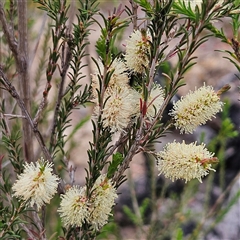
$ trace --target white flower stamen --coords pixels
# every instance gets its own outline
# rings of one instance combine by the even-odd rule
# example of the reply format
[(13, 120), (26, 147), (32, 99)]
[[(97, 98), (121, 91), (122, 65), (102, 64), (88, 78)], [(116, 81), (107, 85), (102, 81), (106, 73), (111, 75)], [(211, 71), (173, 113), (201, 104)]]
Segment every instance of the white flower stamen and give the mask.
[(58, 185), (59, 179), (56, 175), (52, 173), (52, 168), (53, 164), (46, 161), (42, 158), (41, 161), (36, 162), (36, 165), (32, 162), (28, 164), (27, 162), (24, 166), (24, 172), (18, 176), (18, 180), (15, 183), (12, 188), (15, 193), (13, 195), (20, 199), (25, 201), (29, 201), (28, 205), (32, 207), (35, 203), (39, 210), (44, 204), (49, 203), (52, 198), (57, 191), (57, 187)]

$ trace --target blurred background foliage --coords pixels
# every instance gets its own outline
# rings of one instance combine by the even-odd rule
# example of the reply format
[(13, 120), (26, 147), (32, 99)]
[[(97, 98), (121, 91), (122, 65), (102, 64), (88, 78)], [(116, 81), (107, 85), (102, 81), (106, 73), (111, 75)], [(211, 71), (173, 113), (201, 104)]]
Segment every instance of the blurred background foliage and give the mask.
[[(219, 230), (218, 226), (230, 212), (230, 208), (239, 204), (240, 189), (239, 184), (240, 157), (239, 152), (240, 141), (239, 134), (240, 109), (238, 88), (239, 84), (239, 62), (232, 64), (222, 57), (230, 57), (220, 52), (214, 52), (214, 50), (225, 51), (231, 51), (226, 42), (233, 34), (229, 27), (231, 21), (227, 18), (219, 24), (218, 29), (224, 29), (221, 33), (211, 29), (219, 39), (213, 37), (194, 54), (198, 57), (196, 65), (185, 74), (186, 86), (179, 90), (179, 98), (189, 90), (201, 85), (205, 82), (217, 87), (226, 83), (232, 86), (230, 92), (225, 94), (225, 103), (223, 111), (212, 123), (208, 123), (206, 127), (200, 127), (193, 136), (184, 136), (175, 131), (155, 148), (161, 149), (164, 143), (174, 139), (182, 139), (207, 143), (208, 150), (215, 152), (220, 162), (215, 173), (210, 173), (201, 185), (196, 179), (186, 184), (181, 179), (174, 183), (157, 175), (154, 169), (154, 160), (147, 154), (136, 156), (127, 174), (128, 181), (119, 188), (120, 196), (109, 224), (104, 227), (97, 239), (157, 239), (161, 240), (202, 239), (210, 240), (212, 236), (220, 237), (223, 233)], [(59, 142), (58, 147), (51, 150), (56, 154), (57, 171), (70, 181), (69, 168), (73, 168), (75, 184), (83, 184), (86, 176), (84, 169), (87, 165), (87, 156), (86, 152), (91, 136), (91, 126), (90, 121), (92, 110), (92, 105), (86, 101), (84, 108), (68, 106), (67, 101), (61, 106), (62, 118), (68, 117), (61, 126), (60, 122), (58, 132), (63, 131), (58, 138)], [(36, 115), (46, 82), (45, 74), (50, 50), (53, 46), (51, 28), (52, 22), (46, 14), (38, 9), (38, 4), (28, 0), (28, 25), (29, 63), (31, 91), (31, 116)], [(2, 162), (1, 171), (4, 181), (1, 180), (0, 217), (0, 227), (17, 213), (12, 210), (18, 208), (24, 216), (24, 210), (12, 199), (7, 207), (7, 199), (3, 198), (4, 193), (9, 194), (12, 183), (16, 176), (14, 172), (17, 168), (20, 174), (22, 170), (23, 158), (21, 150), (21, 135), (22, 129), (21, 122), (18, 118), (1, 115), (1, 136), (0, 149), (1, 155), (9, 156)], [(53, 116), (60, 80), (59, 74), (54, 73), (47, 108), (43, 111), (39, 124), (39, 131), (43, 133), (44, 142), (49, 138), (50, 130), (50, 121)], [(59, 217), (55, 210), (59, 203), (59, 198), (55, 197), (47, 207), (46, 212), (46, 230), (48, 239), (54, 239), (63, 234)], [(0, 61), (9, 79), (13, 82), (17, 82), (17, 75), (13, 56), (9, 50), (0, 27)], [(9, 112), (14, 115), (20, 114), (15, 102), (9, 94), (1, 89), (0, 93), (1, 103), (1, 113)], [(14, 27), (13, 32), (17, 35), (16, 1), (4, 1), (7, 19)], [(106, 16), (121, 4), (129, 7), (129, 1), (103, 1), (98, 1), (102, 14)], [(89, 90), (85, 88), (90, 81), (90, 75), (93, 71), (94, 66), (89, 57), (85, 56), (84, 61), (90, 67), (83, 69), (85, 77), (79, 87), (83, 94)], [(99, 28), (94, 24), (91, 28), (90, 44), (86, 48), (87, 53), (96, 57), (95, 45), (99, 36)], [(131, 33), (132, 29), (121, 30), (116, 41), (116, 52), (124, 51), (123, 39)], [(78, 1), (68, 0), (66, 5), (71, 4), (68, 13), (69, 22), (75, 22), (76, 9), (80, 7)], [(160, 73), (167, 73), (175, 63), (168, 62), (160, 68)], [(41, 150), (35, 142), (34, 149), (36, 158), (38, 158)], [(234, 35), (239, 38), (239, 27), (235, 26)], [(139, 9), (139, 17), (144, 16), (144, 12)], [(233, 186), (238, 185), (236, 192), (232, 192)], [(71, 99), (71, 92), (65, 95)], [(3, 215), (3, 212), (9, 212), (9, 216)], [(17, 229), (15, 235), (22, 234)], [(72, 82), (67, 78), (67, 84)], [(236, 21), (240, 19), (235, 15)], [(235, 235), (240, 237), (239, 232)], [(71, 27), (67, 22), (66, 26)], [(9, 146), (7, 150), (5, 144)]]

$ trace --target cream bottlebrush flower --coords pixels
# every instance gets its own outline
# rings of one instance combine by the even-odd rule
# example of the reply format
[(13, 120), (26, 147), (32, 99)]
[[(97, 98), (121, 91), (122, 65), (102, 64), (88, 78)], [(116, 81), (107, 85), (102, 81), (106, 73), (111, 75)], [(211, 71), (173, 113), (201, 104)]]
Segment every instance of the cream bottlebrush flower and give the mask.
[(136, 72), (141, 73), (144, 71), (144, 67), (148, 67), (149, 61), (148, 56), (150, 49), (149, 40), (150, 42), (151, 38), (150, 34), (141, 32), (142, 31), (136, 30), (131, 35), (129, 40), (127, 40), (126, 51), (125, 58), (127, 67), (131, 69)]
[(114, 187), (111, 181), (112, 180), (107, 179), (105, 175), (101, 175), (96, 181), (93, 188), (92, 200), (91, 205), (89, 223), (91, 223), (94, 228), (94, 229), (98, 230), (104, 225), (108, 222), (108, 218), (112, 215), (111, 212), (112, 208), (115, 204), (115, 200), (118, 196)]
[(114, 71), (111, 77), (109, 84), (109, 86), (113, 86), (117, 85), (120, 86), (124, 86), (128, 85), (129, 81), (128, 73), (128, 69), (126, 65), (123, 61), (119, 59), (115, 59), (111, 65), (110, 70), (110, 71), (114, 69)]
[[(187, 6), (189, 2), (191, 7), (193, 9), (195, 9), (196, 5), (197, 6), (201, 9), (202, 0), (183, 0), (184, 1)], [(224, 2), (224, 0), (219, 0), (216, 4), (216, 5), (221, 6)], [(181, 1), (183, 1), (181, 0), (179, 0)]]
[[(129, 80), (127, 70), (128, 70), (125, 64), (122, 60), (118, 59), (115, 59), (112, 63), (108, 70), (109, 71), (115, 70), (111, 76), (110, 81), (108, 85), (108, 87), (111, 87), (116, 85), (119, 86), (127, 86), (129, 82)], [(99, 73), (97, 71), (96, 73), (91, 75), (92, 77), (92, 89), (93, 87), (92, 95), (95, 100), (97, 100), (97, 90), (100, 90), (99, 83), (98, 75)], [(102, 76), (103, 74), (104, 68), (101, 62), (99, 60), (99, 66), (101, 73)]]
[(200, 125), (204, 124), (213, 117), (220, 111), (222, 110), (222, 106), (223, 104), (220, 100), (220, 98), (216, 92), (214, 91), (212, 86), (205, 86), (205, 85), (193, 92), (192, 91), (175, 103), (174, 102), (173, 110), (168, 114), (173, 117), (175, 121), (175, 127), (180, 130), (181, 133), (191, 133)]
[[(121, 131), (125, 129), (131, 121), (131, 118), (139, 112), (139, 104), (140, 94), (136, 91), (135, 90), (128, 87), (124, 87), (114, 86), (116, 87), (108, 88), (106, 91), (104, 96), (104, 100), (106, 100), (106, 102), (102, 111), (103, 126), (105, 127), (109, 127), (111, 128), (111, 132)], [(99, 108), (100, 107), (96, 107), (95, 109), (95, 113), (98, 114)]]
[(58, 210), (59, 213), (63, 223), (65, 227), (72, 226), (81, 227), (84, 222), (88, 222), (89, 216), (89, 203), (86, 196), (86, 189), (85, 187), (79, 188), (78, 186), (74, 186), (67, 190), (66, 194), (61, 195), (61, 201), (60, 206)]
[(59, 179), (56, 175), (52, 173), (52, 168), (53, 164), (48, 162), (41, 158), (42, 159), (34, 164), (32, 161), (29, 165), (27, 162), (24, 166), (24, 172), (18, 176), (18, 178), (12, 188), (15, 193), (13, 195), (20, 199), (25, 201), (29, 201), (29, 205), (32, 206), (36, 203), (37, 209), (40, 209), (44, 204), (49, 203), (51, 199), (57, 191), (57, 187), (58, 185)]
[(162, 105), (164, 101), (164, 91), (161, 86), (160, 84), (154, 84), (150, 95), (148, 99), (147, 116), (151, 119), (155, 117), (156, 113), (156, 111), (158, 111)]
[(208, 175), (210, 170), (215, 171), (215, 170), (211, 168), (211, 163), (216, 163), (218, 158), (213, 157), (214, 154), (209, 152), (206, 148), (204, 144), (196, 145), (196, 141), (195, 143), (187, 144), (183, 141), (182, 143), (178, 143), (174, 141), (173, 143), (169, 143), (165, 146), (164, 150), (157, 154), (157, 166), (160, 173), (158, 174), (164, 174), (168, 178), (169, 178), (173, 181), (176, 179), (184, 179), (186, 182), (192, 179), (197, 179), (202, 183), (202, 177)]

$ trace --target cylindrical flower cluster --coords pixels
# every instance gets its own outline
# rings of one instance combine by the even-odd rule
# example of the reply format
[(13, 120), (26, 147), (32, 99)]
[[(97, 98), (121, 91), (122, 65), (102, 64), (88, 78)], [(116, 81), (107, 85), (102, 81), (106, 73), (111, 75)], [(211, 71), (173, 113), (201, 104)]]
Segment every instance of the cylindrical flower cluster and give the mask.
[(150, 47), (149, 41), (151, 40), (151, 36), (147, 33), (142, 31), (136, 30), (130, 36), (129, 40), (127, 41), (125, 59), (127, 67), (132, 70), (138, 73), (143, 73), (144, 69), (148, 66), (149, 62), (148, 55), (149, 55)]
[(20, 199), (21, 199), (27, 202), (28, 201), (29, 206), (33, 207), (35, 203), (38, 210), (45, 204), (49, 203), (52, 198), (57, 191), (57, 187), (58, 185), (59, 179), (56, 175), (52, 173), (53, 169), (52, 168), (53, 164), (46, 161), (42, 158), (42, 159), (34, 164), (33, 162), (29, 163), (25, 163), (24, 168), (24, 172), (18, 176), (18, 178), (12, 188), (15, 193), (13, 195)]
[(108, 219), (111, 214), (112, 207), (114, 206), (117, 195), (116, 190), (112, 184), (111, 180), (107, 179), (105, 175), (101, 175), (97, 180), (94, 185), (90, 200), (86, 195), (86, 187), (79, 188), (75, 186), (71, 188), (62, 196), (62, 200), (59, 207), (58, 211), (65, 227), (71, 226), (80, 227), (85, 223), (92, 225), (95, 230), (99, 230), (102, 226), (106, 224)]
[(174, 124), (177, 129), (180, 129), (180, 133), (191, 133), (200, 125), (204, 124), (213, 117), (220, 111), (222, 110), (222, 106), (223, 104), (220, 100), (220, 98), (214, 90), (212, 86), (205, 86), (205, 85), (200, 88), (194, 91), (189, 93), (174, 104), (173, 109), (169, 114), (174, 118), (175, 122)]
[(217, 159), (213, 157), (214, 154), (209, 152), (206, 148), (204, 144), (198, 145), (196, 143), (187, 144), (183, 141), (182, 143), (178, 143), (174, 141), (175, 142), (169, 143), (165, 146), (164, 150), (157, 153), (157, 167), (159, 171), (159, 174), (164, 174), (168, 178), (169, 178), (173, 181), (176, 179), (184, 179), (186, 182), (192, 179), (197, 179), (202, 183), (202, 177), (208, 175), (210, 170), (215, 171), (212, 167), (211, 163), (217, 162)]
[(102, 226), (106, 224), (110, 215), (113, 215), (111, 214), (112, 206), (116, 203), (114, 202), (117, 197), (116, 189), (113, 186), (110, 180), (106, 179), (105, 175), (101, 175), (97, 180), (94, 185), (93, 190), (94, 188), (93, 197), (93, 201), (91, 205), (90, 215), (90, 219), (89, 220), (95, 229), (99, 230)]
[[(198, 6), (199, 9), (201, 9), (201, 5), (203, 1), (201, 0), (178, 0), (180, 1), (184, 1), (187, 6), (188, 6), (189, 3), (192, 9), (194, 9), (196, 8), (194, 7)], [(224, 0), (221, 0), (217, 1), (216, 5), (221, 6), (223, 4)]]
[[(108, 85), (109, 88), (114, 87), (112, 86), (124, 87), (128, 86), (129, 80), (127, 70), (128, 72), (128, 69), (123, 61), (119, 59), (115, 59), (112, 63), (108, 70), (108, 72), (113, 71), (113, 73), (111, 76), (110, 81)], [(97, 95), (97, 91), (100, 91), (99, 80), (98, 76), (101, 75), (103, 75), (103, 64), (99, 61), (98, 63), (100, 71), (100, 72), (101, 73), (97, 72), (91, 75), (92, 81), (92, 93), (93, 101), (97, 102), (96, 101), (98, 96)]]
[[(104, 127), (110, 127), (111, 132), (122, 131), (126, 128), (131, 121), (132, 117), (136, 115), (139, 110), (139, 102), (140, 94), (133, 89), (126, 86), (124, 87), (114, 86), (116, 87), (110, 87), (105, 91), (104, 100), (105, 101), (104, 106), (101, 112)], [(98, 114), (99, 108), (98, 106), (94, 109), (96, 115)]]
[(86, 196), (86, 188), (84, 187), (80, 188), (76, 186), (74, 186), (69, 189), (68, 189), (66, 193), (61, 196), (61, 202), (60, 207), (58, 210), (63, 221), (64, 226), (68, 227), (69, 226), (81, 227), (83, 223), (87, 221), (88, 220), (90, 215), (89, 210), (89, 204), (88, 199)]

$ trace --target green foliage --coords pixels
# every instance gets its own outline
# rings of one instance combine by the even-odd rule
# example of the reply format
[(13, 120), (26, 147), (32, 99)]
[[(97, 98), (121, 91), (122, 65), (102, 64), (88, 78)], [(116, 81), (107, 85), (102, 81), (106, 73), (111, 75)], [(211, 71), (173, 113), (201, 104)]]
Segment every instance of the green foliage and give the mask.
[(117, 152), (116, 153), (112, 155), (112, 159), (113, 158), (111, 163), (108, 168), (107, 178), (108, 177), (110, 179), (116, 171), (118, 167), (122, 162), (123, 161), (123, 157), (121, 153)]
[(225, 186), (224, 180), (225, 178), (225, 161), (227, 142), (228, 144), (229, 139), (237, 137), (239, 134), (234, 125), (229, 117), (229, 113), (230, 103), (227, 99), (225, 102), (221, 116), (221, 123), (220, 128), (216, 137), (212, 139), (208, 145), (208, 147), (210, 151), (215, 152), (217, 157), (218, 157), (220, 164), (220, 177), (219, 175), (220, 180), (220, 184), (223, 189)]
[(151, 201), (147, 198), (145, 198), (139, 207), (140, 217), (139, 219), (139, 217), (136, 213), (127, 206), (125, 205), (123, 206), (123, 210), (124, 212), (131, 221), (137, 226), (139, 226), (141, 223), (141, 219), (144, 219), (145, 214), (149, 206), (150, 202)]
[(100, 234), (98, 235), (96, 239), (100, 240), (102, 239), (106, 240), (109, 239), (109, 240), (113, 238), (113, 236), (117, 239), (121, 239), (120, 237), (119, 228), (115, 222), (111, 221), (103, 227)]
[[(10, 130), (8, 124), (4, 118), (2, 118), (0, 124), (0, 125), (2, 129), (2, 142), (8, 153), (8, 156), (9, 160), (14, 168), (14, 171), (19, 174), (21, 173), (23, 169), (23, 165), (24, 161), (22, 157), (22, 149), (21, 144), (19, 140), (21, 139), (20, 130), (20, 126), (17, 121)], [(1, 113), (4, 115), (5, 111), (4, 100), (1, 106)]]
[(21, 218), (21, 214), (22, 215), (26, 212), (24, 208), (25, 204), (24, 204), (20, 201), (21, 202), (17, 202), (11, 197), (12, 191), (11, 192), (12, 183), (11, 176), (8, 172), (7, 170), (1, 170), (0, 173), (0, 235), (1, 239), (22, 239), (22, 238), (24, 231), (20, 226), (20, 224), (22, 224), (26, 222)]
[[(125, 173), (135, 155), (142, 152), (156, 157), (155, 143), (159, 142), (173, 129), (174, 119), (165, 120), (164, 115), (169, 113), (170, 102), (182, 86), (186, 85), (185, 75), (197, 62), (196, 51), (212, 37), (218, 38), (233, 49), (223, 51), (240, 72), (239, 31), (240, 25), (239, 12), (240, 0), (226, 0), (220, 7), (217, 0), (210, 1), (204, 0), (193, 8), (190, 2), (182, 1), (138, 0), (130, 1), (130, 6), (116, 8), (106, 16), (99, 9), (97, 0), (72, 1), (62, 0), (33, 0), (35, 6), (48, 16), (49, 20), (41, 48), (42, 53), (30, 87), (31, 99), (27, 99), (17, 92), (21, 89), (15, 80), (19, 73), (15, 69), (21, 63), (12, 49), (18, 49), (18, 35), (21, 30), (17, 21), (19, 5), (13, 0), (5, 3), (3, 10), (0, 2), (1, 44), (1, 57), (0, 74), (1, 86), (0, 95), (2, 99), (0, 115), (1, 137), (1, 149), (4, 153), (0, 157), (0, 239), (56, 239), (109, 239), (113, 236), (121, 240), (120, 227), (113, 221), (99, 229), (93, 227), (94, 223), (83, 222), (80, 227), (73, 224), (65, 229), (57, 213), (61, 198), (59, 196), (75, 183), (75, 168), (70, 161), (73, 149), (79, 145), (74, 138), (76, 134), (90, 119), (89, 115), (82, 118), (73, 126), (73, 112), (82, 107), (90, 108), (92, 103), (96, 104), (95, 115), (92, 119), (92, 139), (89, 143), (88, 158), (84, 188), (86, 195), (77, 198), (74, 210), (86, 201), (93, 202), (96, 195), (95, 183), (102, 174), (106, 173), (105, 181), (110, 180), (116, 190), (127, 178)], [(205, 231), (199, 217), (194, 219), (194, 212), (186, 209), (193, 196), (198, 192), (199, 183), (195, 180), (186, 185), (180, 197), (172, 193), (166, 201), (166, 189), (171, 185), (166, 181), (161, 192), (157, 198), (154, 164), (150, 161), (151, 189), (151, 199), (146, 197), (139, 207), (133, 186), (130, 187), (134, 210), (124, 205), (123, 211), (135, 226), (137, 231), (137, 237), (143, 234), (149, 239), (160, 239), (173, 238), (179, 240), (184, 239), (183, 225), (189, 220), (193, 219), (197, 221), (197, 226), (190, 238), (194, 238), (208, 231), (222, 219), (239, 198), (240, 195), (238, 191), (230, 202), (216, 214), (215, 222)], [(106, 97), (110, 82), (118, 72), (111, 68), (114, 60), (119, 59), (126, 63), (124, 50), (119, 47), (119, 39), (131, 28), (140, 30), (142, 39), (149, 48), (144, 54), (148, 63), (140, 73), (128, 68), (124, 72), (129, 79), (129, 85), (125, 86), (139, 94), (138, 114), (131, 114), (128, 125), (117, 135), (105, 124), (103, 115), (112, 96)], [(32, 144), (36, 150), (32, 162), (41, 157), (42, 151), (54, 166), (53, 173), (62, 173), (58, 193), (48, 206), (37, 211), (27, 206), (25, 202), (16, 200), (13, 196), (12, 187), (16, 175), (23, 172), (25, 160), (22, 153), (27, 150), (28, 144)], [(227, 187), (224, 182), (226, 149), (228, 140), (239, 135), (229, 117), (230, 102), (226, 102), (221, 117), (221, 123), (219, 133), (209, 144), (210, 151), (215, 152), (220, 162), (220, 184), (223, 190)], [(95, 48), (98, 57), (92, 59), (97, 68), (98, 89), (84, 82), (92, 72), (89, 54), (89, 47), (92, 40), (91, 35), (97, 24), (100, 32)], [(159, 109), (155, 107), (155, 116), (149, 118), (146, 113), (158, 96), (153, 99), (151, 93), (157, 77), (165, 92), (163, 103)], [(39, 143), (29, 142), (21, 137), (22, 126), (25, 121), (29, 123)], [(210, 193), (213, 182), (213, 175), (209, 175), (202, 218), (206, 221), (208, 216)], [(227, 17), (231, 22), (232, 39), (229, 39), (226, 29), (217, 27), (216, 21), (220, 21)], [(170, 202), (166, 212), (159, 217), (159, 205)], [(149, 207), (151, 211), (147, 231), (144, 225)], [(35, 21), (30, 19), (27, 27), (31, 30)], [(37, 95), (45, 83), (40, 102)], [(32, 107), (26, 111), (26, 101), (31, 101)], [(140, 19), (137, 8), (142, 10), (145, 16)], [(46, 167), (43, 166), (38, 174), (42, 175)], [(95, 89), (97, 98), (93, 99), (92, 93)], [(69, 175), (70, 181), (65, 179), (66, 171)], [(38, 41), (34, 49), (36, 54), (39, 43)], [(124, 10), (129, 17), (123, 18)], [(11, 94), (6, 98), (5, 90)], [(77, 8), (73, 10), (71, 4)], [(64, 166), (59, 166), (60, 161)], [(8, 25), (4, 26), (6, 20)]]
[(180, 228), (177, 229), (176, 240), (183, 240), (183, 230)]

